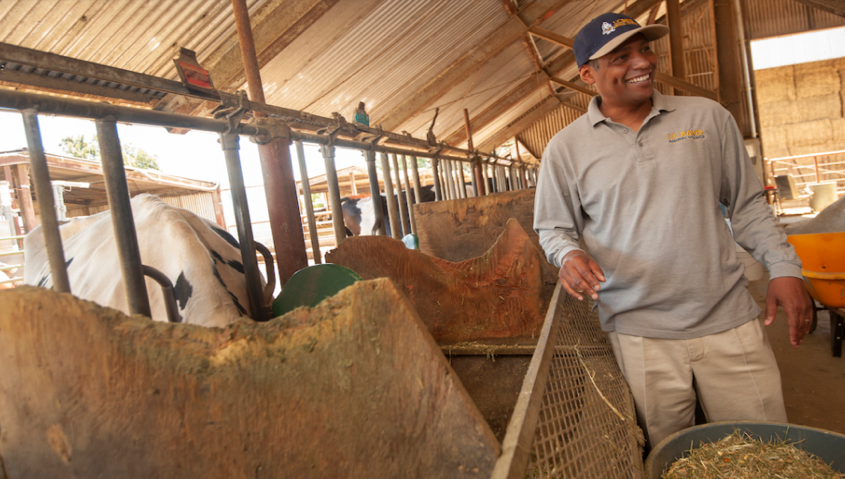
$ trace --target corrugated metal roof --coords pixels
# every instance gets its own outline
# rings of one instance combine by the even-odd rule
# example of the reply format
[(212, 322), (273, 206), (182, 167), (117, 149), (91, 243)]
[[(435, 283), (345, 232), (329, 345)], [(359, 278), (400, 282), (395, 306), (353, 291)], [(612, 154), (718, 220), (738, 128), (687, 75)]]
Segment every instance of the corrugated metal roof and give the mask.
[[(236, 33), (230, 0), (168, 0), (146, 1), (74, 0), (3, 0), (0, 5), (0, 41), (52, 53), (170, 79), (177, 77), (172, 59), (178, 56), (179, 48), (183, 47), (196, 51), (200, 62), (224, 41)], [(268, 0), (247, 0), (249, 9), (252, 13)]]
[(412, 2), (381, 2), (364, 17), (348, 23), (347, 17), (337, 18), (340, 12), (329, 12), (313, 26), (315, 31), (330, 31), (345, 30), (324, 51), (303, 48), (311, 39), (302, 36), (291, 45), (290, 54), (282, 53), (261, 70), (268, 102), (325, 116), (337, 111), (348, 117), (363, 100), (371, 117), (378, 117), (385, 114), (464, 54), (508, 19), (500, 0), (467, 1), (419, 0)]

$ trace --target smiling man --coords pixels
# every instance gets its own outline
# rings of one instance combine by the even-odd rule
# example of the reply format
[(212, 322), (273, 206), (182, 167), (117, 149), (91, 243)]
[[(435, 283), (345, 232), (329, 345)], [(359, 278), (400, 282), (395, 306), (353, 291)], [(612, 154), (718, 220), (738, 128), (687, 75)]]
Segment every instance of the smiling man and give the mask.
[[(772, 325), (778, 305), (786, 310), (793, 347), (797, 347), (810, 327), (813, 307), (801, 281), (801, 264), (765, 201), (733, 116), (717, 103), (704, 98), (663, 96), (653, 88), (657, 58), (648, 43), (669, 33), (663, 25), (642, 26), (627, 16), (609, 12), (592, 20), (575, 36), (574, 51), (581, 79), (598, 90), (586, 113), (555, 136), (544, 151), (536, 193), (534, 225), (549, 261), (561, 267), (559, 277), (567, 293), (581, 300), (587, 295), (597, 302), (602, 329), (607, 331), (618, 363), (633, 392), (639, 422), (652, 446), (669, 435), (693, 424), (697, 391), (707, 421), (744, 420), (786, 421), (779, 371), (763, 325)], [(759, 319), (760, 309), (747, 289), (743, 263), (737, 259), (734, 240), (768, 268), (770, 274), (765, 321)], [(727, 209), (734, 232), (726, 223), (719, 204)]]

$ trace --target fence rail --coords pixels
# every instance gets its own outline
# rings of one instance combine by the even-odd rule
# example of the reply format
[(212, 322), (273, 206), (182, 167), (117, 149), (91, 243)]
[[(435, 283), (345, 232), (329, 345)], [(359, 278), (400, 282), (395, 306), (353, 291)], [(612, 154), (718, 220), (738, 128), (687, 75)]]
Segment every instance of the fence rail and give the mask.
[[(825, 152), (765, 159), (771, 177), (789, 174), (795, 179), (796, 187), (804, 190), (809, 184), (829, 181), (837, 183), (837, 195), (845, 195), (845, 150)], [(820, 163), (820, 159), (829, 159), (830, 160)], [(834, 158), (841, 155), (841, 158)]]

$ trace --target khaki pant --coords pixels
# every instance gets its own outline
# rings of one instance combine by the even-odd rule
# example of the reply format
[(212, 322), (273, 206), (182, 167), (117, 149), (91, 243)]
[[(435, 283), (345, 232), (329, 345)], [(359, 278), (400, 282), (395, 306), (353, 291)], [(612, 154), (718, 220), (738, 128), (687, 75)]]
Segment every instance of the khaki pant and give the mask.
[[(700, 402), (708, 422), (739, 420), (787, 421), (778, 367), (761, 320), (755, 319), (731, 330), (694, 339), (680, 340), (645, 338), (610, 332), (609, 336), (618, 364), (633, 393), (639, 422), (652, 448), (671, 434), (693, 425), (697, 391)], [(696, 385), (693, 390), (693, 377)]]

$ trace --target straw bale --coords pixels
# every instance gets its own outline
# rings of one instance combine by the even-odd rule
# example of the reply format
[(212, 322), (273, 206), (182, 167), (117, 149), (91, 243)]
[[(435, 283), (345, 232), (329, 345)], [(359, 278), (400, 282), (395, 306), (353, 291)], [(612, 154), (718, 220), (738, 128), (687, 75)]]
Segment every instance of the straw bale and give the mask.
[(795, 102), (793, 121), (796, 123), (824, 119), (842, 118), (842, 102), (839, 93), (800, 99)]
[(832, 138), (832, 142), (834, 146), (834, 150), (845, 150), (845, 118), (841, 118), (837, 119), (831, 119)]
[(764, 154), (766, 158), (776, 158), (788, 156), (791, 156), (790, 150), (786, 147), (778, 148), (771, 148), (765, 147), (765, 141), (764, 143)]
[(821, 61), (794, 65), (795, 69), (795, 87), (797, 98), (807, 98), (838, 93), (841, 89), (841, 82), (833, 61)]
[(760, 123), (762, 127), (771, 127), (795, 123), (796, 109), (795, 103), (791, 101), (774, 101), (759, 104)]
[[(797, 149), (810, 146), (819, 147), (831, 141), (832, 137), (832, 129), (830, 119), (819, 120), (799, 123), (790, 126), (788, 130), (788, 145), (790, 150), (794, 155)], [(822, 151), (817, 149), (816, 151)]]
[(792, 65), (787, 66), (754, 71), (758, 102), (762, 103), (794, 100), (796, 96), (794, 80), (794, 70)]
[(765, 152), (766, 150), (766, 156), (771, 157), (770, 151), (774, 149), (779, 149), (786, 150), (788, 147), (788, 126), (773, 126), (771, 127), (763, 127), (761, 130), (761, 138)]
[[(833, 143), (829, 141), (814, 145), (796, 146), (789, 149), (790, 153), (790, 156), (815, 154), (832, 151)], [(813, 165), (813, 158), (805, 158), (796, 160), (799, 165)], [(824, 161), (823, 158), (819, 158), (820, 165)]]

